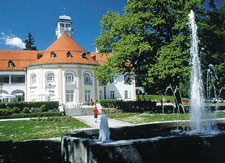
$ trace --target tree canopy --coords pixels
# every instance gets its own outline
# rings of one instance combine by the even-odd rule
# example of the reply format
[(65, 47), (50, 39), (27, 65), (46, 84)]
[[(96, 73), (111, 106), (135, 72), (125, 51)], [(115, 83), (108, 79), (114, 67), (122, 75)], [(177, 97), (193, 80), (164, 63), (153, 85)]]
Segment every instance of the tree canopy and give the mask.
[[(208, 41), (209, 46), (202, 42), (201, 47), (203, 47), (203, 44), (208, 47), (204, 51), (204, 63), (207, 60), (208, 54), (213, 52), (209, 48), (216, 45), (218, 46), (217, 50), (210, 58), (216, 58), (215, 62), (220, 61), (225, 57), (223, 52), (222, 56), (218, 51), (221, 48), (218, 43), (221, 39), (219, 36), (224, 32), (220, 33), (222, 27), (225, 28), (224, 24), (217, 25), (217, 24), (210, 21), (213, 19), (219, 23), (218, 19), (224, 20), (224, 17), (210, 18), (213, 16), (208, 13), (206, 20), (203, 5), (205, 0), (128, 0), (128, 5), (125, 6), (123, 15), (109, 10), (100, 22), (101, 30), (101, 35), (95, 40), (95, 44), (100, 52), (108, 53), (112, 53), (106, 62), (100, 66), (96, 67), (97, 75), (97, 79), (104, 85), (115, 75), (123, 74), (124, 75), (135, 74), (138, 83), (146, 87), (148, 92), (155, 93), (163, 93), (167, 86), (178, 86), (183, 87), (189, 81), (190, 65), (189, 67), (190, 56), (189, 52), (190, 44), (190, 31), (188, 28), (188, 15), (192, 9), (195, 14), (199, 29), (205, 29), (200, 33), (201, 41), (203, 39)], [(208, 34), (209, 31), (213, 33), (217, 33), (216, 42), (212, 45), (209, 41)], [(209, 6), (215, 11), (214, 0), (210, 0)], [(215, 25), (210, 26), (208, 21)], [(221, 40), (224, 41), (224, 35)]]
[(225, 86), (225, 78), (224, 74), (225, 68), (225, 21), (225, 6), (218, 9), (214, 8), (213, 11), (209, 11), (204, 18), (199, 30), (199, 34), (202, 58), (203, 68), (205, 76), (206, 78), (206, 71), (209, 67), (210, 64), (214, 65), (218, 77), (218, 81), (215, 82), (217, 88), (220, 89), (220, 88)]

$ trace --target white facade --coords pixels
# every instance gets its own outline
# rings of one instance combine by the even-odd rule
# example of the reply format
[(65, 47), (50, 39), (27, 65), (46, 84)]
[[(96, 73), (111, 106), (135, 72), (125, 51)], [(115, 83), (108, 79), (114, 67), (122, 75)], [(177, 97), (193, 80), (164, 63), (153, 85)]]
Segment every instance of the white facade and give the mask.
[[(99, 86), (98, 82), (95, 77), (95, 73), (93, 70), (93, 66), (88, 65), (70, 64), (56, 64), (52, 65), (27, 66), (27, 101), (43, 101), (54, 100), (64, 104), (70, 103), (83, 104), (90, 100), (95, 101), (99, 99), (113, 99), (134, 100), (136, 99), (135, 88), (135, 83), (129, 84), (124, 84), (124, 77), (120, 76), (114, 79), (113, 83), (108, 83), (105, 87)], [(46, 77), (50, 74), (54, 75), (53, 81), (49, 82)], [(32, 79), (36, 74), (36, 82), (32, 84)], [(112, 98), (112, 91), (115, 94)], [(45, 91), (46, 95), (43, 93)], [(38, 93), (41, 92), (41, 94)]]
[(0, 101), (8, 102), (11, 101), (24, 101), (26, 98), (26, 72), (24, 71), (1, 71), (0, 74), (0, 82), (2, 86), (0, 92), (1, 94), (1, 92), (6, 94), (13, 95), (16, 97), (14, 98), (0, 98)]

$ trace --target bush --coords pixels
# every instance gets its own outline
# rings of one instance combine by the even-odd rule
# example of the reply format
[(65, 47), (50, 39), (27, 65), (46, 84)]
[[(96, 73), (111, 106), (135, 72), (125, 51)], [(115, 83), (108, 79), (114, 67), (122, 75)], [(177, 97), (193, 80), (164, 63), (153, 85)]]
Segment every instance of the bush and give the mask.
[(41, 113), (42, 112), (44, 112), (48, 111), (45, 104), (42, 104), (40, 108)]
[(19, 107), (20, 109), (20, 111), (22, 111), (24, 107), (33, 108), (40, 108), (42, 104), (45, 104), (48, 111), (49, 110), (57, 109), (59, 105), (59, 102), (57, 101), (42, 101), (38, 102), (8, 102), (0, 103), (0, 108), (3, 108), (1, 109), (9, 107), (12, 108), (15, 106)]
[(11, 114), (9, 109), (0, 109), (0, 115), (3, 116), (10, 115)]
[[(57, 116), (61, 116), (61, 113), (59, 112), (41, 112), (37, 113), (27, 113), (11, 114), (11, 115), (9, 114), (0, 116), (0, 119), (4, 119), (15, 118), (20, 118), (35, 117), (42, 117)], [(0, 109), (0, 112), (3, 112), (1, 111), (5, 109)]]
[(29, 108), (25, 106), (22, 111), (22, 113), (30, 113), (30, 112)]
[(11, 114), (20, 113), (20, 108), (16, 106), (15, 106), (11, 109), (10, 110)]
[(156, 108), (156, 102), (154, 101), (129, 101), (115, 100), (111, 100), (105, 99), (107, 100), (100, 100), (100, 104), (104, 107), (109, 108), (117, 108), (117, 109), (122, 111), (123, 112), (139, 112), (150, 111), (155, 112)]
[(31, 108), (31, 113), (35, 113), (40, 112), (40, 108)]

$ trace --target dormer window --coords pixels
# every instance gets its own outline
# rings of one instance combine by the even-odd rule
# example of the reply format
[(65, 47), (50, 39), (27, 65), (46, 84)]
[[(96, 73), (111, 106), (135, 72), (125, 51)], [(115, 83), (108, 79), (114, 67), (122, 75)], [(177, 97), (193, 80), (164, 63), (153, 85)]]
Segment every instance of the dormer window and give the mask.
[(96, 59), (96, 55), (93, 55), (92, 57), (95, 61)]
[(86, 53), (84, 53), (86, 52), (82, 53), (82, 58), (85, 58), (86, 60)]
[(14, 67), (15, 66), (13, 62), (10, 60), (9, 59), (8, 66), (9, 67)]
[(38, 59), (42, 58), (43, 54), (42, 53), (38, 53), (37, 55), (37, 59)]
[(70, 58), (72, 57), (71, 52), (69, 50), (67, 53), (67, 57)]
[(55, 58), (56, 56), (56, 54), (52, 51), (50, 54), (51, 59), (52, 58)]

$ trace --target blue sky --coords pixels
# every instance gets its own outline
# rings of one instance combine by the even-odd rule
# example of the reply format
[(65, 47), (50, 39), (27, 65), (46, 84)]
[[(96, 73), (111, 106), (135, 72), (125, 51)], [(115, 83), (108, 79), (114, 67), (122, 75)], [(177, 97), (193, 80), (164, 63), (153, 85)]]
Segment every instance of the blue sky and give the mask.
[[(0, 49), (19, 49), (23, 46), (23, 42), (27, 37), (29, 31), (34, 36), (35, 40), (35, 44), (39, 50), (45, 50), (49, 46), (56, 40), (55, 29), (57, 20), (59, 16), (63, 14), (64, 7), (66, 10), (66, 14), (72, 18), (74, 31), (73, 38), (76, 42), (82, 46), (86, 51), (95, 51), (95, 47), (92, 45), (94, 41), (100, 34), (100, 29), (99, 22), (104, 14), (109, 10), (112, 10), (123, 14), (123, 7), (127, 4), (127, 0), (0, 0)], [(222, 6), (225, 4), (225, 0), (215, 0), (217, 5)], [(12, 44), (13, 44), (18, 46), (12, 46)]]

